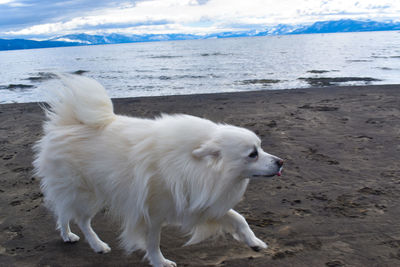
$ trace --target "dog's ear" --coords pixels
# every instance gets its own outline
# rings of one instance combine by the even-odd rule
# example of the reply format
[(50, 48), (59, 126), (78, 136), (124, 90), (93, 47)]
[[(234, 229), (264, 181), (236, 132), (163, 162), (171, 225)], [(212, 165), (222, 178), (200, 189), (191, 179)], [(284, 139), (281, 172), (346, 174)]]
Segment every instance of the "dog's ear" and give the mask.
[(192, 151), (192, 155), (198, 158), (201, 158), (207, 156), (211, 156), (218, 157), (220, 154), (220, 150), (219, 145), (212, 141), (208, 141), (208, 142), (203, 143), (200, 147), (195, 149)]

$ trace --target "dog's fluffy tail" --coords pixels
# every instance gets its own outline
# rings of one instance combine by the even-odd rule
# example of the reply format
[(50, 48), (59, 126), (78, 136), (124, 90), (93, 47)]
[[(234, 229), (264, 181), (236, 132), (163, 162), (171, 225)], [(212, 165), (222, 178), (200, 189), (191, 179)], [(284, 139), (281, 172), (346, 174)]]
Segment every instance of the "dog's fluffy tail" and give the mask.
[(75, 75), (57, 74), (57, 75), (65, 86), (62, 88), (49, 92), (47, 103), (50, 107), (45, 107), (46, 115), (48, 119), (47, 126), (62, 126), (82, 124), (92, 127), (105, 127), (116, 118), (113, 109), (113, 105), (103, 86), (96, 81), (87, 77)]

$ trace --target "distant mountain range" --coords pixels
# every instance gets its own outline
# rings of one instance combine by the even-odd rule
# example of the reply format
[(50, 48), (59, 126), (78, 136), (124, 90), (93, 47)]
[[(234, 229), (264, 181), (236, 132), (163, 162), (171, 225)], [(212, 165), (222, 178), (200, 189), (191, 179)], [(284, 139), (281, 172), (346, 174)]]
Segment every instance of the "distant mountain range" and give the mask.
[(0, 51), (3, 50), (8, 50), (27, 49), (44, 48), (55, 47), (76, 46), (82, 44), (72, 42), (50, 41), (38, 41), (22, 39), (0, 39)]
[(346, 20), (339, 20), (337, 21), (328, 21), (316, 22), (310, 25), (291, 25), (281, 24), (268, 28), (263, 31), (224, 32), (205, 35), (183, 34), (155, 34), (133, 35), (110, 34), (104, 35), (73, 34), (56, 37), (45, 41), (38, 41), (22, 39), (0, 39), (0, 50), (6, 50), (27, 49), (72, 46), (110, 44), (161, 41), (186, 40), (220, 38), (260, 36), (299, 34), (332, 33), (345, 32), (385, 31), (400, 30), (400, 22), (386, 22), (368, 21)]

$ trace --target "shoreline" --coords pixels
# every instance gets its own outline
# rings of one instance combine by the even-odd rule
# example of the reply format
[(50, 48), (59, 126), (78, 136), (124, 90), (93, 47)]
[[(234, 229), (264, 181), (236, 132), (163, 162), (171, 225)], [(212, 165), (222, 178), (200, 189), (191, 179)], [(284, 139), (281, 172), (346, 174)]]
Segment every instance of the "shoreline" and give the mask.
[[(168, 228), (163, 232), (161, 244), (166, 257), (177, 262), (179, 266), (400, 266), (399, 246), (400, 242), (400, 168), (398, 164), (400, 152), (400, 85), (371, 85), (367, 86), (354, 86), (294, 89), (209, 94), (122, 98), (112, 99), (116, 114), (143, 117), (153, 117), (163, 113), (185, 113), (250, 129), (260, 136), (264, 150), (286, 160), (283, 177), (270, 179), (251, 179), (243, 200), (234, 208), (245, 217), (257, 236), (269, 245), (269, 249), (257, 253), (229, 237), (185, 247), (181, 246), (188, 240), (174, 228)], [(63, 244), (55, 228), (55, 223), (49, 211), (44, 208), (38, 180), (32, 177), (32, 144), (41, 137), (41, 126), (44, 116), (38, 102), (0, 104), (0, 218), (0, 261), (7, 266), (67, 265), (72, 266), (94, 265), (111, 266), (148, 266), (146, 262), (142, 262), (143, 253), (135, 252), (127, 257), (118, 246), (118, 225), (101, 213), (94, 218), (93, 227), (103, 240), (111, 245), (112, 250), (109, 254), (99, 255), (91, 251), (84, 239), (76, 244)], [(72, 230), (81, 235), (75, 224), (71, 224)]]
[[(218, 95), (228, 95), (244, 94), (261, 93), (268, 92), (272, 93), (285, 92), (312, 91), (322, 91), (326, 90), (329, 91), (333, 90), (360, 89), (380, 89), (378, 88), (387, 89), (395, 89), (400, 88), (400, 84), (381, 84), (377, 85), (357, 85), (339, 86), (333, 85), (329, 86), (317, 87), (294, 88), (288, 89), (272, 89), (252, 90), (232, 92), (222, 92), (190, 94), (165, 95), (149, 96), (140, 96), (124, 97), (112, 98), (113, 102), (122, 100), (123, 101), (131, 99), (155, 99), (167, 97), (186, 97), (195, 96), (204, 97)], [(0, 106), (5, 105), (16, 105), (44, 103), (44, 101), (38, 101), (36, 102), (22, 102), (4, 103), (0, 103)]]

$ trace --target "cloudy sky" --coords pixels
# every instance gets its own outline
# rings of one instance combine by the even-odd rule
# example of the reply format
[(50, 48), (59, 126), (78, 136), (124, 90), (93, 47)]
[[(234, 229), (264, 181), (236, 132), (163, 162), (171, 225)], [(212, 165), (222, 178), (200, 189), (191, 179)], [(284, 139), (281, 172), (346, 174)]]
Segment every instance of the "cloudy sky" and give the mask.
[(346, 18), (356, 19), (387, 20), (400, 20), (400, 0), (141, 0), (125, 1), (103, 0), (0, 0), (0, 38), (24, 38), (43, 39), (71, 33), (86, 33), (90, 34), (109, 33), (134, 34), (155, 33), (182, 33), (203, 34), (227, 31), (261, 30), (268, 26), (279, 24), (293, 24), (308, 23), (324, 20), (334, 20)]

